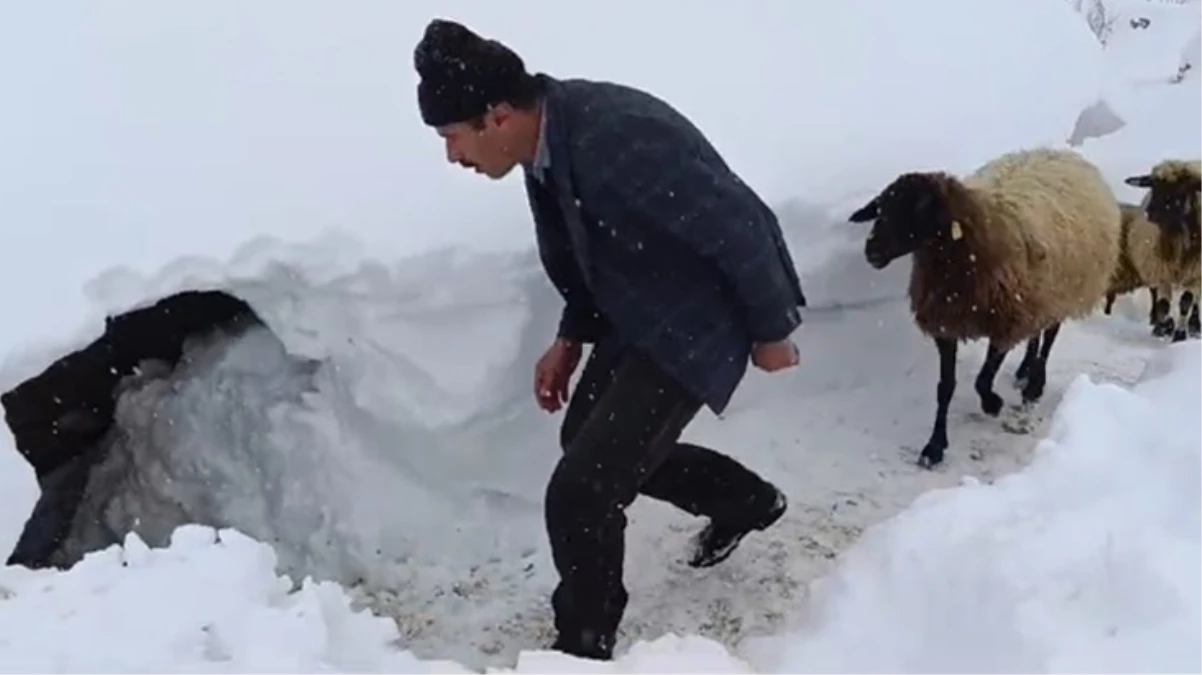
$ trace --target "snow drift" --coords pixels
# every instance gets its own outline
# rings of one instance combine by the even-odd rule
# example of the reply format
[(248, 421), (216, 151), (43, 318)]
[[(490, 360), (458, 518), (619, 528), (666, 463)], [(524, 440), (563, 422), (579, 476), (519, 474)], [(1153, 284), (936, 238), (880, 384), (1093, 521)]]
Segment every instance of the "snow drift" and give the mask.
[[(63, 555), (66, 562), (137, 532), (151, 545), (165, 545), (175, 526), (187, 522), (237, 529), (274, 547), (281, 570), (381, 591), (407, 589), (399, 620), (408, 641), (428, 645), (452, 629), (428, 626), (429, 605), (460, 607), (456, 638), (514, 617), (511, 594), (548, 584), (539, 507), (543, 483), (557, 453), (555, 420), (536, 414), (528, 398), (529, 368), (553, 331), (560, 304), (536, 263), (520, 186), (489, 185), (439, 163), (437, 139), (419, 124), (405, 76), (409, 45), (431, 14), (450, 14), (513, 45), (536, 70), (626, 80), (662, 94), (696, 119), (743, 174), (778, 205), (811, 302), (810, 317), (900, 296), (905, 270), (873, 275), (860, 258), (861, 232), (843, 223), (849, 205), (902, 170), (936, 166), (959, 171), (1016, 146), (1063, 142), (1100, 89), (1101, 48), (1066, 5), (1035, 0), (979, 5), (940, 0), (885, 7), (863, 0), (803, 7), (781, 2), (695, 7), (684, 32), (676, 9), (660, 14), (630, 3), (597, 7), (540, 6), (537, 36), (522, 13), (467, 3), (357, 4), (334, 15), (326, 4), (264, 2), (234, 12), (222, 6), (134, 5), (67, 16), (30, 8), (19, 33), (2, 35), (0, 68), (32, 60), (55, 65), (57, 78), (5, 71), (15, 104), (0, 113), (0, 216), (20, 225), (0, 253), (4, 303), (23, 322), (0, 335), (0, 390), (7, 390), (100, 335), (104, 319), (188, 289), (219, 289), (247, 302), (266, 325), (233, 341), (199, 343), (176, 371), (129, 382), (86, 497)], [(896, 370), (913, 370), (928, 352), (902, 311), (873, 322)], [(0, 543), (12, 542), (34, 503), (29, 470), (15, 470), (4, 504)], [(832, 365), (796, 388), (864, 386), (869, 377)], [(886, 359), (884, 348), (871, 355), (831, 353), (830, 359)], [(756, 402), (753, 388), (734, 400), (733, 411)], [(666, 31), (679, 58), (661, 58)], [(1022, 42), (992, 39), (999, 33), (1023, 34)], [(702, 76), (680, 78), (681, 62)], [(17, 455), (3, 436), (5, 463)], [(343, 234), (314, 239), (331, 226)]]
[(928, 492), (895, 518), (869, 530), (843, 557), (836, 572), (818, 583), (807, 625), (794, 635), (758, 641), (756, 662), (766, 672), (1192, 672), (1202, 669), (1202, 581), (1202, 497), (1198, 477), (1202, 469), (1202, 432), (1196, 417), (1202, 398), (1202, 348), (1195, 343), (1170, 346), (1150, 363), (1144, 377), (1132, 390), (1079, 378), (1065, 396), (1047, 437), (1029, 468), (985, 486), (970, 480), (964, 487)]

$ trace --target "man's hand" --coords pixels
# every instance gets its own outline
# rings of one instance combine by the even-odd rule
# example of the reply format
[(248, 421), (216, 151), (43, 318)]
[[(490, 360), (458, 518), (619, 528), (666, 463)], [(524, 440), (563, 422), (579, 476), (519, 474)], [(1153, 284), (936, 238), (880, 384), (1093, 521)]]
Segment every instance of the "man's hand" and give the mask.
[(799, 362), (799, 356), (798, 349), (791, 340), (787, 339), (769, 343), (760, 343), (753, 346), (751, 358), (754, 365), (767, 372), (774, 372), (796, 366)]
[(557, 412), (569, 399), (568, 388), (571, 377), (581, 359), (582, 347), (580, 343), (560, 338), (552, 344), (536, 364), (534, 375), (534, 392), (538, 405), (547, 412)]

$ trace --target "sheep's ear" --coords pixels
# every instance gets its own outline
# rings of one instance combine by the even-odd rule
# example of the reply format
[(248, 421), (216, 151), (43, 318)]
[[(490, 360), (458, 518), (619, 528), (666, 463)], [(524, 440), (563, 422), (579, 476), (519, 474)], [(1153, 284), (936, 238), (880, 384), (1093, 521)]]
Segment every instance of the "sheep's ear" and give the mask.
[(867, 222), (876, 219), (879, 215), (879, 197), (875, 197), (862, 207), (853, 213), (848, 218), (849, 222), (858, 223)]
[(1138, 188), (1152, 188), (1152, 179), (1150, 175), (1139, 175), (1127, 177), (1124, 181), (1127, 185)]

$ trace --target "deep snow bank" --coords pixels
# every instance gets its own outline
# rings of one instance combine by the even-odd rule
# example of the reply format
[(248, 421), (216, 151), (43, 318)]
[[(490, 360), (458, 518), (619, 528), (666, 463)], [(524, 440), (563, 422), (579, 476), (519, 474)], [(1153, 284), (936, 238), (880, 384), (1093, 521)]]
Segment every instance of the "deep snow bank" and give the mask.
[(59, 573), (10, 567), (0, 571), (0, 636), (0, 663), (4, 672), (362, 672), (468, 672), (451, 664), (423, 663), (392, 645), (397, 635), (392, 621), (351, 611), (349, 599), (337, 584), (307, 582), (295, 593), (290, 582), (276, 576), (273, 550), (235, 531), (186, 526), (174, 531), (169, 548), (151, 550), (133, 534), (120, 546), (95, 553), (70, 571)]
[[(235, 531), (184, 525), (173, 533), (169, 548), (150, 549), (133, 534), (124, 543), (93, 554), (66, 573), (32, 572), (14, 566), (0, 571), (0, 672), (345, 672), (466, 673), (473, 672), (451, 661), (417, 659), (400, 645), (394, 623), (351, 608), (350, 598), (336, 584), (306, 581), (298, 591), (290, 592), (291, 583), (274, 575), (275, 558), (272, 549)], [(516, 672), (741, 672), (747, 667), (719, 645), (703, 638), (666, 636), (652, 643), (637, 644), (614, 665), (585, 662), (551, 652), (524, 652), (516, 665)]]
[[(327, 244), (321, 247), (255, 246), (257, 252), (226, 268), (182, 265), (131, 286), (121, 274), (97, 283), (111, 299), (134, 287), (142, 290), (127, 297), (171, 295), (179, 288), (220, 286), (254, 306), (270, 330), (254, 331), (234, 341), (200, 345), (170, 379), (147, 378), (122, 395), (116, 413), (120, 431), (108, 437), (108, 456), (93, 475), (83, 511), (99, 518), (80, 518), (64, 563), (92, 547), (108, 544), (134, 526), (153, 544), (162, 544), (174, 525), (183, 522), (238, 525), (254, 537), (277, 544), (288, 572), (309, 572), (351, 584), (368, 573), (361, 567), (386, 555), (390, 561), (418, 550), (423, 536), (446, 544), (422, 557), (433, 562), (459, 545), (481, 546), (479, 537), (445, 538), (447, 523), (476, 524), (481, 509), (503, 522), (507, 512), (481, 497), (537, 494), (530, 466), (543, 465), (554, 451), (553, 437), (513, 439), (506, 435), (512, 411), (527, 407), (527, 371), (544, 336), (552, 335), (556, 318), (553, 296), (531, 254), (461, 255), (452, 251), (410, 259), (391, 269)], [(503, 527), (494, 522), (479, 532), (502, 537)], [(322, 265), (317, 253), (330, 256), (331, 265)]]
[(756, 665), (770, 672), (1197, 672), (1202, 666), (1202, 587), (1197, 570), (1202, 569), (1202, 493), (1197, 479), (1202, 468), (1202, 432), (1196, 418), (1202, 403), (1202, 348), (1196, 342), (1168, 347), (1150, 363), (1140, 383), (1131, 390), (1078, 378), (1061, 403), (1050, 433), (1030, 467), (987, 486), (968, 481), (963, 487), (929, 492), (898, 516), (871, 529), (843, 555), (835, 573), (814, 584), (813, 606), (805, 625), (794, 634), (750, 642), (747, 651)]

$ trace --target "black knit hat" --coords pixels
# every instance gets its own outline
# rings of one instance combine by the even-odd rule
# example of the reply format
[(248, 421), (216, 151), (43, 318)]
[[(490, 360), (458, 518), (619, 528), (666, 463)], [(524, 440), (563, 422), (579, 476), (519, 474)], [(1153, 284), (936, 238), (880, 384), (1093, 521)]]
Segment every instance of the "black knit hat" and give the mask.
[(417, 88), (419, 106), (423, 120), (428, 126), (438, 126), (471, 120), (485, 114), (491, 105), (522, 94), (531, 86), (532, 77), (526, 72), (523, 60), (514, 52), (499, 42), (483, 38), (461, 24), (449, 20), (435, 19), (430, 22), (414, 51), (414, 66), (421, 79)]

